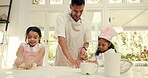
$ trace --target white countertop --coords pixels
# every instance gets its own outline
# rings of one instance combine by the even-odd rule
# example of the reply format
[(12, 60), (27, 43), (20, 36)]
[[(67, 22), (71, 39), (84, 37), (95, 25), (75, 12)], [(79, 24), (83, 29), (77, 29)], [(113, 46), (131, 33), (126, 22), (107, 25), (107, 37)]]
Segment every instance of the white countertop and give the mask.
[(36, 69), (32, 70), (22, 70), (6, 69), (0, 70), (0, 78), (148, 78), (148, 67), (133, 67), (127, 72), (123, 74), (122, 74), (118, 77), (108, 77), (104, 76), (104, 69), (103, 67), (99, 67), (98, 72), (94, 75), (82, 75), (80, 72), (80, 68), (65, 67), (63, 66), (50, 66), (46, 67), (42, 66), (44, 67), (37, 67)]

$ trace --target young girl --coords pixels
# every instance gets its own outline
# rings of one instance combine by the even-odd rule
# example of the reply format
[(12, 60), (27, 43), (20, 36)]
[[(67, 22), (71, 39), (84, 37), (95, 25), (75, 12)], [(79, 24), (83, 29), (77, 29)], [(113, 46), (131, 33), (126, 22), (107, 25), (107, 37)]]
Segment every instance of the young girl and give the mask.
[[(115, 53), (116, 51), (113, 44), (112, 44), (111, 40), (114, 35), (115, 37), (116, 31), (114, 29), (109, 26), (107, 26), (105, 27), (101, 30), (100, 36), (99, 34), (98, 39), (98, 47), (96, 52), (93, 57), (89, 60), (85, 61), (91, 63), (99, 63), (99, 66), (102, 66), (103, 64), (104, 55), (103, 54), (109, 50), (114, 50)], [(87, 57), (86, 57), (82, 59), (87, 59)]]
[(116, 31), (111, 27), (109, 26), (105, 26), (101, 31), (100, 35), (98, 37), (98, 47), (96, 52), (94, 56), (94, 59), (98, 61), (96, 62), (98, 62), (100, 66), (103, 66), (104, 54), (106, 52), (109, 50), (115, 50), (110, 52), (116, 52), (115, 48), (111, 41), (112, 38), (116, 35)]
[(33, 67), (34, 63), (35, 64), (38, 66), (42, 66), (42, 60), (45, 53), (45, 49), (43, 44), (40, 44), (40, 40), (42, 36), (41, 33), (40, 29), (38, 27), (32, 26), (34, 27), (29, 27), (26, 32), (26, 37), (25, 39), (26, 43), (21, 43), (19, 48), (18, 49), (16, 54), (17, 58), (16, 58), (14, 66), (15, 65), (18, 69), (21, 65), (22, 64), (26, 65), (24, 67), (25, 69), (29, 69)]
[[(99, 34), (98, 39), (98, 47), (96, 53), (95, 53), (93, 58), (90, 60), (95, 60), (93, 61), (89, 61), (87, 62), (94, 63), (98, 63), (100, 67), (101, 66), (104, 66), (104, 53), (108, 52), (112, 52), (116, 53), (116, 50), (114, 46), (111, 41), (111, 40), (116, 34), (116, 32), (112, 27), (108, 26), (107, 26), (105, 27), (101, 30), (100, 36)], [(132, 65), (132, 62), (129, 61), (124, 59), (121, 59), (121, 65), (120, 69), (121, 67), (120, 73), (124, 73), (129, 70)]]

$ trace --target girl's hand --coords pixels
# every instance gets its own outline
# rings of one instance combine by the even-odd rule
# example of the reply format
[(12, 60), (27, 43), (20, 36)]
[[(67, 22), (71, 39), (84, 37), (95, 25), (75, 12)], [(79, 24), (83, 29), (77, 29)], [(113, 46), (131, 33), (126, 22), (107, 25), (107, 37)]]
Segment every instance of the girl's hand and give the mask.
[(83, 48), (81, 48), (80, 52), (78, 54), (78, 58), (81, 60), (87, 60), (88, 59), (88, 55), (85, 49)]
[(87, 63), (94, 63), (98, 64), (98, 62), (96, 61), (87, 60)]
[(29, 69), (33, 67), (34, 60), (33, 59), (29, 59), (29, 60), (25, 62), (26, 69)]
[(23, 57), (19, 57), (15, 59), (17, 60), (14, 61), (14, 63), (18, 69), (19, 67), (23, 62)]

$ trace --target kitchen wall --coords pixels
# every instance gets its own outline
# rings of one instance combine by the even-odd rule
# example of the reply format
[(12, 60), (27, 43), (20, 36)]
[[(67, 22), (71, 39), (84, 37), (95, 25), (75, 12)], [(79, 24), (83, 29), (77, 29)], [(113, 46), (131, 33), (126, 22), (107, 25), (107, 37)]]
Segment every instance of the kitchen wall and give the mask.
[[(16, 55), (15, 57), (17, 49), (19, 46), (21, 41), (24, 41), (25, 32), (26, 28), (26, 26), (28, 26), (26, 21), (27, 19), (27, 15), (28, 17), (27, 12), (28, 12), (27, 9), (28, 11), (27, 7), (28, 9), (27, 5), (28, 7), (27, 1), (29, 0), (13, 0), (12, 5), (11, 13), (9, 14), (11, 14), (10, 17), (10, 22), (8, 27), (7, 36), (6, 34), (7, 38), (6, 40), (8, 44), (9, 45), (5, 45), (4, 47), (0, 47), (1, 48), (5, 48), (3, 52), (4, 56), (4, 59), (7, 61), (6, 64), (9, 68), (10, 67), (12, 66), (14, 59), (15, 61)], [(1, 3), (6, 4), (10, 1), (8, 0), (0, 0)], [(1, 46), (2, 46), (4, 45), (0, 45)]]

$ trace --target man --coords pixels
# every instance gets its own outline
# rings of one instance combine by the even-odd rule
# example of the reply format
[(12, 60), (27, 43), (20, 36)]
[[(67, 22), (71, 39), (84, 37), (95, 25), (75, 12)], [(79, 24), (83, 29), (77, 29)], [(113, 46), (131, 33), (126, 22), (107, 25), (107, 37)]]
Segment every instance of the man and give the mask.
[[(85, 4), (85, 0), (72, 0), (70, 6), (71, 12), (67, 13), (66, 13), (63, 15), (58, 16), (57, 20), (57, 24), (55, 28), (55, 36), (58, 40), (59, 45), (58, 46), (56, 51), (56, 55), (55, 64), (57, 66), (72, 66), (79, 67), (79, 66), (82, 61), (78, 58), (86, 60), (87, 57), (87, 55), (86, 51), (89, 45), (89, 43), (91, 40), (91, 28), (90, 26), (86, 26), (88, 25), (84, 20), (81, 16), (83, 12)], [(86, 56), (86, 57), (80, 57), (82, 56)]]

